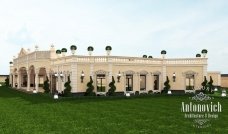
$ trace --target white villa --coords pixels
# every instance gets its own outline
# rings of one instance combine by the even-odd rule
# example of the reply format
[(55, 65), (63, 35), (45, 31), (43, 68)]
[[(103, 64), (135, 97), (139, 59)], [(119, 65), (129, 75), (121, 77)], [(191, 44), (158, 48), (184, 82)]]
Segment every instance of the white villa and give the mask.
[(149, 91), (156, 92), (161, 92), (162, 89), (166, 80), (166, 75), (169, 78), (172, 92), (183, 92), (199, 90), (205, 75), (209, 81), (210, 75), (213, 78), (215, 86), (221, 86), (221, 79), (220, 72), (208, 72), (207, 69), (207, 57), (206, 59), (207, 50), (202, 50), (202, 56), (199, 54), (192, 58), (166, 58), (166, 51), (161, 51), (161, 58), (154, 58), (151, 56), (136, 57), (114, 56), (111, 55), (112, 46), (106, 46), (107, 56), (92, 56), (93, 47), (88, 47), (89, 55), (77, 55), (76, 53), (77, 47), (73, 45), (70, 47), (71, 53), (67, 53), (67, 49), (56, 50), (54, 46), (52, 45), (49, 50), (43, 51), (38, 50), (38, 46), (36, 46), (35, 51), (27, 51), (22, 48), (17, 57), (14, 57), (13, 62), (10, 62), (10, 83), (12, 87), (29, 91), (35, 90), (38, 92), (43, 92), (42, 86), (47, 77), (49, 79), (51, 92), (57, 91), (61, 93), (64, 89), (64, 84), (67, 80), (67, 77), (70, 76), (71, 84), (72, 88), (71, 92), (78, 95), (83, 95), (87, 88), (87, 84), (89, 81), (91, 75), (94, 82), (93, 84), (95, 88), (94, 91), (97, 94), (105, 94), (109, 88), (109, 84), (111, 81), (113, 76), (115, 80), (116, 92), (120, 94), (130, 93), (134, 93), (137, 91), (140, 93), (144, 93)]

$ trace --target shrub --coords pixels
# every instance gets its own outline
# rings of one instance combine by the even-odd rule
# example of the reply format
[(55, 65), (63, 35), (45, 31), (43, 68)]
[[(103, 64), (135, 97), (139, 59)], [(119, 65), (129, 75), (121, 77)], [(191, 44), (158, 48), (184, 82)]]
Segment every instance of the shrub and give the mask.
[(166, 77), (166, 81), (164, 83), (164, 87), (162, 93), (168, 93), (168, 92), (170, 89), (169, 79), (167, 75)]
[(44, 80), (43, 88), (45, 93), (49, 93), (50, 91), (49, 84), (49, 80), (47, 76), (45, 82)]
[(9, 78), (8, 76), (5, 80), (5, 86), (9, 87)]
[(214, 93), (213, 90), (214, 89), (213, 80), (211, 76), (210, 75), (210, 80), (207, 85), (208, 86), (208, 90), (209, 94), (213, 94)]
[(93, 92), (94, 88), (93, 83), (92, 76), (90, 76), (90, 80), (87, 84), (87, 88), (86, 91), (85, 96), (95, 96), (95, 93)]
[(148, 92), (149, 95), (153, 94), (153, 92), (154, 91), (150, 90)]
[(201, 84), (202, 86), (201, 91), (204, 93), (206, 93), (207, 87), (207, 81), (206, 76), (204, 76), (204, 80)]
[(68, 80), (64, 85), (65, 88), (63, 94), (65, 96), (70, 96), (71, 94), (71, 90), (72, 88), (70, 84), (71, 82), (70, 80), (70, 76), (68, 76)]
[(114, 96), (115, 95), (115, 91), (116, 89), (114, 77), (112, 75), (112, 80), (109, 84), (110, 89), (108, 91), (107, 95), (110, 96)]
[(135, 91), (135, 95), (138, 96), (139, 95), (139, 91)]

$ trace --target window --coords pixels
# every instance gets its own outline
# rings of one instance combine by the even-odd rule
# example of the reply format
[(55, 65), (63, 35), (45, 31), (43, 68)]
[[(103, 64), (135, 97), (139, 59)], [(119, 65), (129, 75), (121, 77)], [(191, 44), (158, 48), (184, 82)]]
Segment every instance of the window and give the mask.
[(154, 75), (154, 90), (159, 90), (159, 75)]
[(133, 75), (126, 75), (126, 91), (133, 91)]
[(140, 75), (140, 89), (141, 91), (146, 90), (146, 75)]
[(187, 75), (186, 76), (186, 90), (193, 90), (194, 88), (194, 75), (190, 74), (189, 74)]
[(105, 92), (106, 88), (106, 82), (105, 75), (103, 74), (99, 74), (101, 75), (97, 75), (97, 92)]

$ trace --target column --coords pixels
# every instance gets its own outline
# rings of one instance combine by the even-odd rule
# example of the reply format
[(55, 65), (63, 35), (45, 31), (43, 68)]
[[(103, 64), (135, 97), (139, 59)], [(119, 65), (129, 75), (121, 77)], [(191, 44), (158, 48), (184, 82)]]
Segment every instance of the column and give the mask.
[(146, 75), (146, 91), (152, 90), (153, 88), (152, 87), (153, 83), (151, 78), (151, 74), (149, 73), (147, 74)]
[(151, 89), (153, 92), (154, 88), (154, 74), (152, 72), (150, 76), (151, 76), (151, 81), (149, 82), (153, 83), (151, 85)]
[(164, 64), (162, 67), (162, 78), (161, 87), (163, 90), (164, 83), (166, 80), (166, 75), (167, 77), (166, 72), (166, 66)]
[(12, 76), (12, 86), (14, 89), (15, 85), (15, 73), (13, 73)]
[[(72, 73), (71, 78), (71, 80), (72, 92), (75, 93), (77, 92), (77, 83), (78, 77), (77, 73), (78, 71), (77, 67), (77, 63), (72, 63), (71, 68)], [(91, 72), (90, 75), (92, 76)]]
[(9, 85), (12, 85), (12, 74), (10, 72), (9, 77)]
[(39, 73), (39, 69), (35, 69), (35, 89), (38, 93), (39, 87), (39, 79), (38, 75)]
[(21, 83), (20, 85), (20, 79), (21, 75), (20, 71), (18, 71), (17, 80), (17, 89), (21, 89), (20, 88)]
[(138, 82), (137, 80), (138, 84), (137, 83), (138, 86), (138, 90), (140, 93), (140, 87), (141, 89), (140, 84), (140, 73), (137, 73)]
[(31, 90), (30, 89), (30, 70), (28, 68), (27, 73), (27, 91)]
[[(56, 82), (56, 91), (59, 92), (59, 86), (58, 82), (59, 80), (59, 76), (56, 77), (55, 75), (56, 80), (55, 78)], [(58, 71), (57, 74), (58, 76)]]
[(122, 87), (124, 88), (122, 89), (125, 94), (126, 92), (126, 74), (124, 72), (122, 76), (123, 77), (122, 80), (122, 83), (121, 81), (119, 82), (124, 84), (123, 85)]

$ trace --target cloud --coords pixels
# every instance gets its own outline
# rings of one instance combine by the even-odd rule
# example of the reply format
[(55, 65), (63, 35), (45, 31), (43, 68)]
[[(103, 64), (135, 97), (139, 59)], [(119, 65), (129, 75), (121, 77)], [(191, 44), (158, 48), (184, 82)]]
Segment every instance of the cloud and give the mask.
[(53, 0), (46, 1), (24, 0), (21, 1), (11, 0), (1, 2), (0, 7), (0, 44), (0, 50), (9, 50), (4, 55), (0, 55), (1, 61), (5, 61), (1, 67), (0, 74), (4, 74), (8, 73), (8, 62), (19, 52), (21, 47), (33, 49), (36, 44), (40, 46), (40, 49), (48, 49), (52, 43), (58, 48), (69, 47), (73, 44), (78, 46), (78, 54), (83, 55), (87, 55), (87, 47), (91, 45), (95, 48), (94, 55), (105, 55), (105, 45), (112, 45), (113, 48), (112, 55), (141, 56), (144, 54), (151, 55), (154, 57), (160, 57), (160, 52), (163, 48), (167, 50), (167, 57), (193, 57), (204, 48), (208, 49), (209, 64), (208, 68), (211, 70), (218, 70), (227, 73), (228, 64), (223, 62), (228, 58), (227, 47), (228, 13), (227, 6), (228, 2), (224, 1), (171, 1), (129, 1), (131, 0), (123, 1), (85, 0), (68, 1), (60, 0), (57, 1)]

